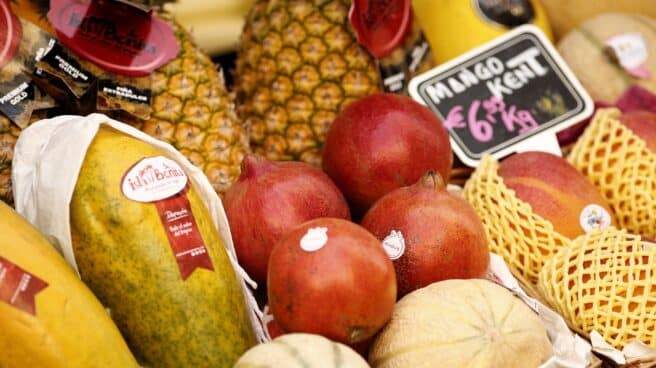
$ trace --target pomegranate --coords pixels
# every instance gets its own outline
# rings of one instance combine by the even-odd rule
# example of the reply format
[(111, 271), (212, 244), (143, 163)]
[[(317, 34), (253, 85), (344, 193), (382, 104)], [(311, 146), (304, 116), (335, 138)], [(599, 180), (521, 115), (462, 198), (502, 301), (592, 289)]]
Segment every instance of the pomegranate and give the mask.
[(329, 175), (341, 190), (351, 205), (354, 214), (363, 214), (378, 198), (394, 189), (414, 183), (429, 169), (437, 170), (444, 179), (448, 181), (453, 159), (452, 151), (447, 132), (438, 117), (426, 107), (405, 96), (382, 93), (378, 93), (357, 100), (344, 109), (334, 121), (328, 131), (323, 151), (322, 163), (324, 171)]
[(246, 155), (241, 164), (241, 175), (225, 194), (223, 202), (230, 227), (239, 263), (257, 283), (266, 283), (268, 258), (274, 245), (287, 231), (304, 222), (318, 217), (332, 217), (350, 219), (349, 207), (343, 195), (327, 175), (320, 170), (306, 163), (287, 161), (276, 162), (257, 155)]
[(361, 224), (383, 242), (384, 247), (393, 261), (397, 276), (399, 298), (412, 291), (438, 281), (449, 279), (481, 278), (486, 275), (489, 262), (489, 250), (483, 225), (472, 206), (461, 197), (446, 191), (444, 182), (438, 172), (428, 171), (418, 182), (413, 185), (397, 189), (380, 198), (365, 215)]
[(286, 234), (275, 246), (271, 254), (268, 272), (268, 299), (272, 314), (284, 331), (314, 333), (350, 345), (365, 341), (379, 331), (390, 318), (396, 301), (396, 279), (393, 265), (379, 241), (370, 233), (359, 225), (346, 220), (333, 218), (321, 218), (304, 223)]

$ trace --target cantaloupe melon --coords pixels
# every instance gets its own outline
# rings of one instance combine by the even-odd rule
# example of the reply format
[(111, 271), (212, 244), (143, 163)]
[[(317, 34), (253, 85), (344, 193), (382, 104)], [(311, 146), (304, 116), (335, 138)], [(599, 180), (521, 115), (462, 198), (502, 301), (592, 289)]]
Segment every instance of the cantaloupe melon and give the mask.
[(461, 280), (453, 279), (435, 283), (406, 295), (397, 303), (391, 320), (374, 342), (369, 355), (369, 362), (373, 368), (435, 368), (520, 368), (537, 367), (548, 359), (553, 353), (544, 325), (536, 313), (508, 290), (487, 280), (477, 279)]
[(290, 333), (278, 337), (270, 342), (253, 347), (238, 360), (234, 368), (321, 368), (325, 367), (336, 368), (369, 368), (367, 362), (351, 348), (343, 344), (332, 341), (319, 335), (303, 333)]
[(654, 17), (656, 17), (656, 6), (654, 6), (654, 0), (540, 0), (546, 12), (555, 38), (558, 40), (566, 34), (587, 20), (597, 15), (610, 12), (634, 13)]
[[(656, 94), (656, 19), (641, 15), (634, 15), (618, 13), (608, 13), (600, 15), (588, 20), (562, 38), (557, 46), (559, 52), (594, 100), (610, 104), (615, 104), (622, 94), (632, 85), (637, 85)], [(614, 36), (631, 33), (640, 34), (644, 40), (647, 48), (648, 55), (644, 64), (646, 69), (651, 73), (651, 78), (645, 79), (637, 78), (631, 75), (604, 50), (607, 40)]]
[(101, 304), (91, 292), (79, 279), (72, 269), (39, 232), (8, 206), (0, 201), (0, 272), (0, 368), (48, 367), (52, 368), (139, 367), (115, 325)]

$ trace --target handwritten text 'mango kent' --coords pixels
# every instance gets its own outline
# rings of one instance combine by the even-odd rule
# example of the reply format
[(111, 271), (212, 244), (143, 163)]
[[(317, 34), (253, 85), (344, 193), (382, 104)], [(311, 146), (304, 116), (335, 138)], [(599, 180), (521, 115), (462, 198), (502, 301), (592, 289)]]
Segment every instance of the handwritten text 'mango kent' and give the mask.
[(474, 65), (471, 69), (464, 68), (454, 76), (442, 81), (426, 86), (425, 91), (434, 104), (438, 104), (443, 100), (466, 91), (470, 87), (476, 85), (481, 82), (485, 82), (492, 95), (502, 99), (504, 94), (508, 95), (527, 84), (529, 80), (546, 75), (549, 70), (536, 59), (541, 53), (536, 47), (532, 47), (509, 59), (504, 63), (496, 57), (491, 57)]

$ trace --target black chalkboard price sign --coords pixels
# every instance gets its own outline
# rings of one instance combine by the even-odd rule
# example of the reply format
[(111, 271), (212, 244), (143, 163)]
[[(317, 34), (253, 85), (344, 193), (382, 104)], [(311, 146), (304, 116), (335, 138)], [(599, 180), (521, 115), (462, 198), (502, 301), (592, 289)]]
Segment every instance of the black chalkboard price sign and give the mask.
[(548, 151), (559, 154), (556, 133), (590, 116), (593, 110), (592, 100), (543, 33), (534, 25), (523, 25), (488, 43), (412, 79), (409, 86), (410, 93), (413, 98), (429, 107), (443, 122), (450, 134), (453, 150), (464, 163), (475, 167), (484, 154), (490, 154), (498, 159), (515, 152), (530, 150)]

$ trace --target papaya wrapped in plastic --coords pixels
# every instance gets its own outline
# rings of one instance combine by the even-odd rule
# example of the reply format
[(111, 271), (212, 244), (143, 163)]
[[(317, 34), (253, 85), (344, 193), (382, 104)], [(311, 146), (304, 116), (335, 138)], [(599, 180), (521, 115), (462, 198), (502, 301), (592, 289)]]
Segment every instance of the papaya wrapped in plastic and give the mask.
[(100, 114), (85, 117), (65, 116), (39, 121), (24, 131), (17, 144), (14, 174), (17, 210), (52, 240), (98, 297), (108, 308), (135, 355), (144, 365), (161, 367), (198, 366), (229, 367), (263, 335), (256, 303), (245, 283), (249, 279), (237, 263), (226, 218), (220, 200), (204, 174), (173, 147), (131, 127)]

